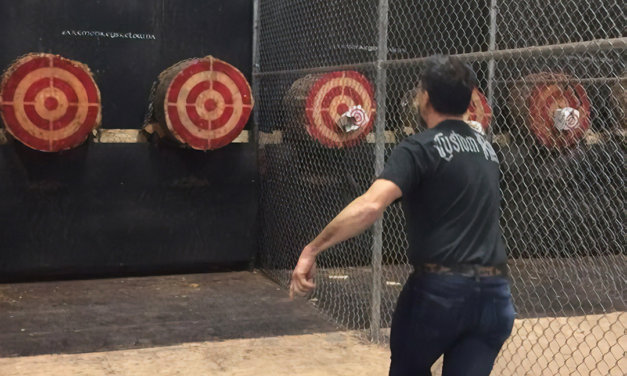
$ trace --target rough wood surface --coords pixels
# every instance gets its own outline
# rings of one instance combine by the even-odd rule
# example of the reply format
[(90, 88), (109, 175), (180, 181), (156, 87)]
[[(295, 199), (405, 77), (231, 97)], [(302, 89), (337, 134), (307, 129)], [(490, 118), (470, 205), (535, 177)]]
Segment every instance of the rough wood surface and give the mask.
[[(583, 139), (590, 125), (590, 103), (583, 87), (569, 76), (561, 73), (543, 72), (526, 76), (524, 80), (516, 82), (510, 86), (509, 97), (509, 109), (512, 116), (514, 126), (512, 130), (519, 140), (529, 144), (536, 142), (549, 149), (563, 149), (575, 145), (579, 140)], [(580, 112), (577, 128), (567, 131), (559, 131), (555, 126), (553, 119), (554, 109), (572, 107)]]
[(155, 133), (179, 144), (200, 150), (213, 150), (228, 145), (240, 135), (250, 116), (254, 103), (250, 86), (241, 72), (231, 65), (211, 56), (200, 58), (184, 60), (168, 68), (161, 73), (151, 95), (152, 113), (147, 119), (146, 130), (159, 126)]
[(86, 141), (93, 130), (100, 126), (101, 118), (101, 109), (100, 92), (88, 67), (84, 64), (57, 55), (41, 53), (32, 53), (21, 57), (6, 70), (0, 84), (0, 116), (6, 129), (13, 137), (32, 149), (49, 152), (55, 152), (74, 148)]

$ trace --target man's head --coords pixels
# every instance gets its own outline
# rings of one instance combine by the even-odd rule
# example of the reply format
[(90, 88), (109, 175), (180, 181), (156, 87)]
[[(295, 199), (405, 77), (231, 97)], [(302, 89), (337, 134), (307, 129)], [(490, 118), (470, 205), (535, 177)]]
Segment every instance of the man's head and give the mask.
[(420, 78), (418, 98), (420, 114), (430, 127), (429, 123), (434, 123), (428, 118), (460, 117), (465, 113), (469, 105), (473, 89), (477, 86), (477, 77), (472, 68), (457, 58), (449, 56), (436, 55), (427, 59)]

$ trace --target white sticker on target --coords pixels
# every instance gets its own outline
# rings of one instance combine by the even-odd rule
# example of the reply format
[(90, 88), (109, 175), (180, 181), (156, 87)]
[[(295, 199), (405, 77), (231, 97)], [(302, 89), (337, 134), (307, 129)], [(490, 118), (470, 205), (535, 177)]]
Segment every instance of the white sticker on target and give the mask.
[(579, 111), (573, 108), (569, 107), (561, 108), (555, 110), (553, 118), (554, 118), (554, 125), (558, 130), (563, 131), (569, 131), (574, 129), (579, 126), (579, 121), (580, 115)]
[(481, 123), (474, 120), (469, 120), (465, 122), (475, 131), (483, 135), (485, 135), (485, 132)]
[(370, 120), (367, 112), (363, 109), (361, 105), (355, 105), (357, 106), (350, 107), (348, 111), (341, 115), (337, 123), (342, 130), (347, 133), (356, 131), (368, 124), (369, 120)]

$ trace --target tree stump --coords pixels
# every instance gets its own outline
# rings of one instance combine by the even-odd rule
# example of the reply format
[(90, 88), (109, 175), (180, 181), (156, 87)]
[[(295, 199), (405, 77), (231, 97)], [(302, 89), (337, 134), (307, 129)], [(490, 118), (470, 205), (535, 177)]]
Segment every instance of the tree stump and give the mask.
[(573, 146), (584, 137), (590, 126), (590, 115), (591, 105), (587, 94), (582, 85), (574, 81), (572, 77), (559, 73), (543, 72), (526, 76), (522, 81), (514, 84), (510, 90), (510, 111), (517, 127), (525, 126), (533, 136), (535, 140), (548, 149), (559, 150)]
[[(467, 111), (464, 115), (464, 119), (471, 127), (480, 132), (487, 133), (491, 124), (492, 116), (492, 110), (484, 94), (479, 89), (475, 88), (472, 93), (471, 100)], [(418, 128), (424, 127), (423, 122), (420, 116), (418, 97), (418, 90), (415, 88), (404, 95), (401, 101), (401, 105), (402, 121), (407, 133), (411, 133), (410, 130), (418, 131)]]
[(20, 58), (4, 73), (0, 86), (0, 115), (9, 133), (16, 139), (32, 149), (48, 152), (56, 152), (77, 147), (85, 141), (93, 130), (99, 126), (101, 121), (101, 103), (100, 92), (88, 67), (82, 63), (51, 54), (33, 53)]
[(179, 143), (198, 150), (214, 150), (228, 145), (240, 134), (248, 121), (254, 104), (250, 86), (243, 74), (230, 64), (210, 56), (182, 61), (168, 68), (159, 75), (158, 82), (152, 101), (154, 118), (160, 127), (160, 133)]
[(283, 99), (284, 111), (283, 116), (287, 125), (285, 130), (287, 137), (301, 138), (305, 133), (308, 137), (329, 148), (350, 148), (360, 143), (372, 129), (374, 122), (376, 107), (372, 86), (366, 77), (355, 71), (340, 71), (324, 74), (318, 74), (308, 75), (294, 82)]
[(612, 105), (614, 109), (615, 117), (619, 122), (618, 127), (624, 130), (627, 128), (627, 92), (625, 89), (627, 82), (627, 75), (623, 75), (620, 79), (612, 85), (610, 89), (611, 95)]
[(481, 130), (485, 133), (488, 132), (492, 119), (492, 110), (484, 94), (479, 89), (475, 88), (472, 94), (470, 103), (464, 118), (468, 122), (477, 130)]

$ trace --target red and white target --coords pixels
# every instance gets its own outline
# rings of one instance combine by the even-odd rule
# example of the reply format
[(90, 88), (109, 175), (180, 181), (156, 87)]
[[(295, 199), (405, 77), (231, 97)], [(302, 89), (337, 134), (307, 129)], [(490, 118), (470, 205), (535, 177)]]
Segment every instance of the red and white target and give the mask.
[(165, 119), (168, 128), (176, 139), (196, 149), (203, 150), (210, 150), (222, 147), (230, 143), (241, 133), (249, 118), (254, 104), (249, 84), (241, 72), (231, 65), (223, 61), (210, 56), (206, 58), (195, 60), (178, 73), (169, 85), (164, 103)]
[(569, 76), (558, 74), (544, 73), (527, 78), (538, 82), (533, 86), (527, 101), (529, 111), (528, 118), (528, 126), (540, 143), (549, 148), (562, 148), (570, 146), (583, 138), (590, 125), (590, 101), (583, 86), (577, 83), (573, 83)]
[(83, 64), (50, 54), (31, 54), (20, 59), (7, 70), (0, 85), (0, 99), (2, 119), (8, 131), (17, 139), (31, 148), (42, 151), (53, 152), (73, 148), (84, 142), (92, 130), (100, 124), (101, 116), (100, 92), (87, 67)]
[(465, 120), (469, 122), (476, 122), (480, 124), (484, 132), (488, 131), (492, 118), (492, 110), (484, 94), (479, 91), (479, 89), (475, 88), (472, 93), (470, 104), (464, 117)]
[[(310, 135), (326, 146), (339, 148), (353, 146), (357, 144), (372, 130), (376, 109), (372, 87), (369, 81), (362, 75), (355, 71), (331, 72), (322, 76), (317, 80), (309, 92), (306, 101), (307, 130)], [(349, 123), (347, 128), (347, 118)]]

